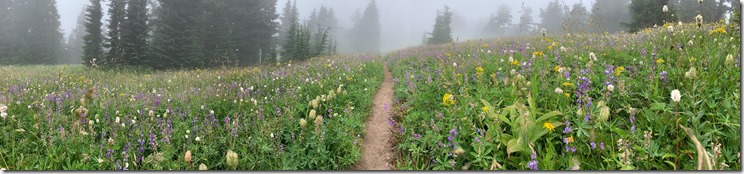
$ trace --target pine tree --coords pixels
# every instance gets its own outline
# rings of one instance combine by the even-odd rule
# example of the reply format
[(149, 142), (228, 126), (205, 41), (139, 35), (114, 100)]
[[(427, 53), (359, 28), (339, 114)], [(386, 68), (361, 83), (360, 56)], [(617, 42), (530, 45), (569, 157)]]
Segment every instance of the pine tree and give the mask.
[(583, 6), (583, 2), (581, 2), (573, 5), (571, 9), (566, 15), (566, 20), (564, 24), (564, 25), (568, 31), (573, 33), (586, 31), (586, 30), (588, 23), (588, 15), (589, 15), (588, 11), (584, 5)]
[(85, 34), (86, 36), (85, 25), (86, 15), (86, 11), (84, 8), (79, 15), (76, 24), (76, 26), (73, 31), (68, 34), (67, 41), (65, 45), (65, 55), (60, 63), (65, 64), (79, 64), (83, 62), (81, 58), (83, 53), (84, 39)]
[(666, 1), (652, 0), (631, 0), (630, 8), (629, 8), (631, 15), (631, 22), (623, 25), (629, 28), (630, 32), (635, 32), (640, 30), (644, 28), (652, 27), (655, 25), (663, 25), (664, 22), (672, 22), (674, 18), (672, 17), (671, 13), (665, 13), (661, 10), (664, 5), (668, 5)]
[(519, 30), (520, 34), (529, 34), (533, 32), (533, 28), (532, 25), (533, 21), (532, 16), (532, 9), (528, 7), (524, 7), (522, 10), (520, 18), (520, 21), (518, 25)]
[(296, 6), (296, 1), (294, 1), (288, 0), (283, 9), (283, 12), (281, 17), (279, 18), (281, 23), (279, 26), (278, 37), (278, 45), (283, 46), (288, 36), (289, 31), (292, 24), (292, 20), (297, 19), (299, 19), (299, 15), (296, 10), (292, 10), (294, 9), (292, 8)]
[(428, 44), (432, 45), (439, 44), (448, 43), (452, 42), (451, 29), (452, 13), (449, 9), (449, 7), (445, 5), (444, 9), (441, 11), (438, 10), (437, 15), (435, 22), (434, 28), (432, 31), (432, 37), (428, 39)]
[(614, 0), (610, 1), (604, 0), (596, 0), (593, 5), (590, 19), (591, 19), (592, 27), (594, 32), (607, 32), (611, 33), (621, 31), (625, 29), (622, 25), (622, 23), (628, 23), (630, 19), (630, 15), (627, 7), (630, 0)]
[(59, 29), (60, 23), (55, 0), (35, 0), (33, 1), (22, 1), (19, 9), (20, 13), (17, 25), (22, 26), (21, 29), (27, 31), (20, 33), (21, 39), (23, 40), (18, 57), (22, 58), (21, 64), (58, 64), (61, 53), (62, 34)]
[(257, 63), (266, 56), (263, 54), (274, 47), (271, 45), (272, 35), (276, 33), (277, 24), (273, 21), (279, 16), (276, 13), (276, 0), (227, 0), (228, 4), (226, 11), (229, 13), (228, 18), (232, 22), (231, 29), (232, 33), (231, 37), (234, 41), (233, 44), (236, 50), (236, 55), (240, 65), (249, 65)]
[(206, 67), (207, 65), (203, 55), (202, 46), (200, 40), (199, 29), (197, 24), (202, 14), (202, 10), (200, 0), (160, 0), (160, 9), (157, 18), (157, 26), (153, 35), (153, 48), (154, 56), (151, 61), (159, 63), (151, 65), (153, 68), (160, 69), (183, 68), (195, 68)]
[(204, 3), (203, 8), (205, 11), (200, 22), (202, 37), (202, 43), (204, 46), (204, 56), (207, 58), (210, 65), (233, 65), (237, 62), (234, 47), (231, 43), (235, 42), (230, 39), (230, 29), (227, 17), (228, 13), (225, 12), (226, 4), (224, 0), (207, 0), (202, 3)]
[(85, 25), (86, 35), (82, 38), (84, 39), (83, 54), (82, 63), (87, 66), (91, 66), (92, 60), (96, 58), (96, 61), (101, 60), (103, 53), (102, 43), (103, 41), (103, 36), (101, 30), (102, 25), (101, 18), (102, 20), (102, 15), (101, 0), (90, 0), (91, 5), (86, 7), (86, 20)]
[(492, 15), (489, 19), (489, 21), (483, 31), (483, 34), (489, 37), (495, 37), (507, 35), (512, 20), (511, 9), (509, 6), (503, 4), (499, 6), (496, 16)]
[(563, 22), (565, 17), (563, 9), (560, 4), (559, 0), (552, 0), (545, 9), (541, 9), (540, 15), (541, 21), (541, 28), (545, 28), (549, 32), (558, 34), (563, 33)]
[(148, 51), (148, 45), (147, 41), (148, 35), (148, 29), (147, 22), (148, 18), (147, 13), (147, 0), (128, 0), (126, 12), (126, 18), (120, 25), (121, 47), (123, 51), (122, 63), (129, 66), (138, 66), (156, 63), (147, 59)]
[(121, 27), (126, 17), (126, 8), (127, 0), (110, 0), (109, 11), (109, 15), (110, 17), (108, 25), (108, 36), (107, 41), (104, 45), (108, 50), (105, 57), (99, 65), (110, 66), (116, 66), (121, 64), (124, 57), (124, 48), (121, 37)]
[(5, 64), (11, 64), (10, 58), (11, 54), (10, 54), (13, 44), (12, 40), (13, 24), (12, 20), (13, 18), (12, 1), (6, 0), (0, 0), (0, 31), (4, 31), (0, 33), (0, 65)]
[(717, 22), (725, 18), (724, 14), (726, 13), (729, 7), (724, 4), (727, 0), (704, 0), (701, 6), (696, 0), (671, 0), (670, 6), (674, 6), (676, 10), (676, 20), (684, 22), (695, 22), (695, 17), (699, 14), (703, 17), (704, 21), (713, 22)]
[[(299, 59), (300, 55), (296, 54), (300, 51), (297, 51), (300, 40), (300, 30), (299, 18), (296, 6), (296, 4), (285, 7), (284, 16), (284, 20), (282, 25), (287, 24), (289, 28), (286, 28), (286, 33), (284, 33), (285, 36), (282, 47), (282, 58), (288, 60), (295, 60)], [(289, 1), (287, 4), (289, 5)]]
[(380, 29), (381, 31), (379, 16), (379, 12), (377, 8), (375, 0), (371, 0), (362, 15), (360, 19), (355, 23), (354, 28), (354, 33), (353, 37), (356, 43), (353, 45), (356, 47), (355, 51), (369, 53), (380, 53)]

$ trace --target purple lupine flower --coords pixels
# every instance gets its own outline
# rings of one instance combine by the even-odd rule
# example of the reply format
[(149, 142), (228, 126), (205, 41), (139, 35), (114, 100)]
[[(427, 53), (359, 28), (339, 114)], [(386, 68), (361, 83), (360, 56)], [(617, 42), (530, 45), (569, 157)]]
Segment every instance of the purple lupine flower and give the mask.
[(396, 124), (395, 120), (390, 117), (386, 118), (388, 119), (389, 126), (390, 125), (393, 127), (397, 126), (396, 125)]
[(104, 157), (107, 159), (109, 159), (110, 158), (113, 151), (112, 149), (108, 149), (107, 152), (106, 156)]
[(533, 159), (527, 164), (527, 168), (530, 168), (532, 170), (538, 170), (538, 161), (536, 159), (536, 153), (533, 151), (531, 155), (531, 159)]
[(566, 125), (563, 131), (564, 134), (568, 134), (568, 133), (572, 132), (572, 127), (569, 125), (572, 124), (568, 121), (566, 121), (565, 124)]
[(414, 133), (413, 135), (414, 139), (419, 140), (421, 137), (421, 135), (419, 134)]
[(456, 136), (458, 133), (454, 127), (448, 132), (454, 136)]
[(663, 82), (663, 83), (665, 86), (668, 82), (668, 77), (667, 73), (668, 75), (667, 71), (662, 71), (660, 74), (660, 78)]
[(600, 149), (602, 150), (606, 149), (604, 147), (604, 142), (600, 142)]
[(595, 142), (591, 142), (590, 145), (592, 150), (596, 148), (596, 146)]
[(226, 116), (224, 122), (225, 120), (225, 125), (229, 125), (230, 123), (231, 118), (228, 116)]

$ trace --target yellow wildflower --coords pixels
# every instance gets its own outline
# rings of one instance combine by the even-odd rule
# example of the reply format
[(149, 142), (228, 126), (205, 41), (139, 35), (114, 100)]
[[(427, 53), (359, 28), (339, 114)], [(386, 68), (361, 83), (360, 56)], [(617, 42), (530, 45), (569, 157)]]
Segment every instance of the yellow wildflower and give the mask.
[(483, 44), (484, 49), (485, 48), (489, 47), (489, 44)]
[(455, 101), (454, 102), (453, 95), (451, 94), (447, 93), (443, 96), (442, 101), (443, 105), (445, 106), (449, 106), (453, 105)]
[(561, 66), (558, 65), (556, 66), (552, 69), (556, 72), (558, 72), (561, 67)]
[(540, 51), (536, 52), (533, 52), (533, 55), (541, 57), (545, 54), (544, 53)]
[(481, 67), (476, 67), (476, 73), (479, 73), (480, 74), (484, 72), (484, 69)]
[(461, 77), (462, 76), (459, 72), (457, 75), (456, 73), (457, 77)]
[(660, 58), (661, 59), (657, 59), (656, 62), (658, 64), (664, 63), (664, 60)]
[(483, 109), (482, 110), (485, 112), (486, 112), (490, 109), (486, 106), (485, 106), (481, 108)]
[(511, 62), (511, 64), (516, 65), (520, 64), (519, 63), (519, 61), (517, 60), (515, 60)]
[(717, 28), (709, 33), (712, 35), (713, 34), (727, 34), (727, 31), (722, 27), (718, 27), (720, 28)]
[(564, 93), (564, 96), (569, 97), (570, 97), (570, 94), (568, 93)]
[(554, 132), (554, 128), (555, 128), (553, 124), (551, 123), (545, 122), (543, 125), (543, 127), (547, 129), (552, 132), (553, 130)]
[(688, 60), (691, 62), (693, 62), (697, 60), (695, 57), (692, 57)]
[(571, 137), (566, 138), (566, 142), (569, 143), (575, 142), (574, 141), (574, 140), (573, 136), (569, 136)]
[(617, 76), (618, 76), (626, 69), (622, 66), (618, 66), (620, 67), (616, 67), (614, 71), (614, 75)]
[(573, 88), (575, 85), (573, 83), (569, 82), (565, 82), (564, 81), (563, 86)]

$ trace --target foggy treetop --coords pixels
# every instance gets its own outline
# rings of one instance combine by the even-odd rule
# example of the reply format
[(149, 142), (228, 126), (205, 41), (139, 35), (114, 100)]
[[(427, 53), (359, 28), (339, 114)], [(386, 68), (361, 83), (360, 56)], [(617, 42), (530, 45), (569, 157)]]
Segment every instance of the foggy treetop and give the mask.
[[(540, 9), (545, 7), (549, 1), (543, 0), (521, 0), (517, 1), (495, 0), (471, 0), (463, 1), (441, 0), (377, 0), (377, 4), (380, 11), (380, 16), (382, 31), (382, 50), (387, 51), (420, 44), (421, 36), (424, 31), (430, 31), (435, 17), (436, 10), (446, 4), (461, 18), (466, 19), (466, 25), (469, 30), (453, 30), (453, 35), (455, 39), (459, 36), (461, 41), (471, 38), (476, 38), (478, 33), (484, 25), (475, 23), (485, 23), (490, 14), (495, 14), (499, 4), (509, 5), (512, 10), (512, 15), (518, 17), (522, 6), (531, 7), (533, 14), (533, 21), (538, 22)], [(297, 4), (301, 19), (307, 19), (313, 10), (323, 5), (334, 9), (340, 26), (348, 29), (352, 26), (351, 18), (358, 9), (361, 13), (369, 2), (365, 0), (299, 0)], [(88, 0), (63, 0), (57, 2), (60, 15), (61, 28), (65, 37), (75, 29), (77, 18), (84, 6), (88, 4)], [(288, 0), (278, 0), (277, 9), (282, 9)], [(581, 0), (562, 0), (569, 7)], [(584, 4), (588, 9), (593, 4), (594, 0), (584, 0)], [(103, 3), (103, 10), (108, 11), (108, 3)], [(519, 18), (514, 18), (512, 22), (517, 23)], [(465, 34), (469, 31), (476, 32), (472, 34)], [(109, 19), (105, 13), (104, 19)], [(278, 10), (277, 13), (282, 13)]]

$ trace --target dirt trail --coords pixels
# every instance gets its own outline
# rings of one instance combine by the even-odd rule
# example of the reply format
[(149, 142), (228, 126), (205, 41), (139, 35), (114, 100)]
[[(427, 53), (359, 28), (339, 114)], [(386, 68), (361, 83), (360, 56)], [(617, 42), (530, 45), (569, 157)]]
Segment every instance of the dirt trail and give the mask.
[(386, 64), (384, 67), (384, 79), (381, 86), (375, 96), (373, 103), (373, 109), (371, 114), (367, 119), (365, 124), (366, 130), (361, 158), (357, 163), (353, 170), (395, 170), (391, 163), (394, 156), (392, 144), (389, 143), (392, 137), (391, 130), (392, 127), (387, 120), (390, 115), (390, 106), (393, 100), (392, 80), (392, 76)]

